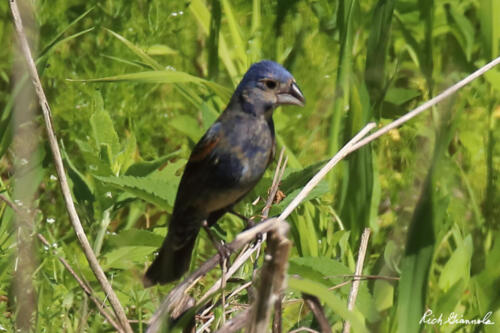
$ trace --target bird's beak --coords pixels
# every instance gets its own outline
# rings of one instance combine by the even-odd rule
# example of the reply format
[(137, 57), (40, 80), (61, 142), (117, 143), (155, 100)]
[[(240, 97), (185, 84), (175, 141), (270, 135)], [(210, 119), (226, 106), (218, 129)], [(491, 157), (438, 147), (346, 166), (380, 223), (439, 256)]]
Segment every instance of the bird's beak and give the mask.
[(278, 93), (277, 98), (277, 104), (280, 105), (287, 104), (291, 105), (304, 106), (305, 102), (305, 99), (300, 89), (296, 83), (292, 82), (290, 86), (287, 87)]

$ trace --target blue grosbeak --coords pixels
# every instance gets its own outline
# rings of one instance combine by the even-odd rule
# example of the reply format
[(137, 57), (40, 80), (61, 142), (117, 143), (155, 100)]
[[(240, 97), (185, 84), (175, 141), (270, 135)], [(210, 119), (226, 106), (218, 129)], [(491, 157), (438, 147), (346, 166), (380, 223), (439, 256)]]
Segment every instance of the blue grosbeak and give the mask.
[(305, 100), (292, 75), (280, 65), (271, 61), (261, 61), (251, 66), (236, 89), (226, 109), (195, 146), (191, 154), (180, 182), (167, 234), (159, 253), (145, 275), (143, 281), (146, 287), (159, 283), (164, 284), (178, 279), (188, 270), (191, 256), (197, 235), (204, 221), (210, 226), (214, 224), (252, 189), (260, 179), (273, 158), (275, 149), (275, 131), (272, 117), (274, 109), (280, 105), (287, 104), (303, 106)]

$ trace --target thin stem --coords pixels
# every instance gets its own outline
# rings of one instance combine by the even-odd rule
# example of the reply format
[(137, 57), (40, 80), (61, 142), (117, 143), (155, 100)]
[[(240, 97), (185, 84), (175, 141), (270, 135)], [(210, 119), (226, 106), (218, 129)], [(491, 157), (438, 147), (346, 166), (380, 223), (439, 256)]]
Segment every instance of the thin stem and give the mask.
[(10, 5), (15, 27), (22, 51), (26, 60), (32, 81), (36, 91), (42, 111), (49, 142), (51, 149), (56, 170), (61, 188), (67, 211), (76, 234), (91, 268), (107, 296), (120, 324), (125, 331), (132, 333), (132, 329), (126, 317), (125, 312), (98, 262), (96, 257), (88, 241), (76, 211), (67, 180), (57, 139), (53, 128), (51, 112), (37, 71), (24, 30), (18, 6), (16, 0), (9, 0)]

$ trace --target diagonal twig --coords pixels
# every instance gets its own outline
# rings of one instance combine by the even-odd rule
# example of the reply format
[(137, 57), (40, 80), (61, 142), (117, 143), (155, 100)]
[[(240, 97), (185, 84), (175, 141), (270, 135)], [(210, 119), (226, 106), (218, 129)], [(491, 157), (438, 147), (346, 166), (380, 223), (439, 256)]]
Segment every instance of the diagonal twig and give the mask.
[(29, 72), (38, 97), (42, 112), (57, 174), (61, 188), (67, 211), (76, 234), (91, 268), (109, 300), (114, 312), (121, 326), (127, 333), (132, 331), (124, 310), (98, 262), (96, 257), (88, 241), (76, 211), (67, 180), (56, 136), (53, 129), (51, 111), (42, 86), (35, 63), (31, 54), (30, 48), (26, 38), (18, 6), (16, 0), (9, 1), (14, 21), (14, 24), (23, 54), (27, 63)]
[(248, 327), (248, 333), (256, 333), (265, 332), (268, 325), (268, 322), (275, 302), (280, 296), (286, 284), (285, 281), (288, 264), (288, 259), (291, 247), (291, 242), (286, 236), (290, 227), (287, 223), (279, 223), (273, 230), (269, 232), (265, 260), (264, 264), (260, 273), (260, 278), (257, 294), (253, 303), (251, 313), (251, 320)]
[[(73, 277), (83, 290), (91, 299), (96, 305), (99, 311), (118, 332), (123, 332), (120, 326), (116, 323), (112, 317), (102, 305), (103, 303), (95, 294), (90, 286), (89, 286), (84, 282), (81, 279), (63, 257), (59, 256), (58, 255), (58, 259)], [(4, 202), (8, 206), (19, 216), (23, 216), (21, 210), (10, 200), (4, 195), (0, 194), (0, 200)], [(51, 245), (45, 238), (42, 234), (38, 233), (37, 236), (42, 243), (50, 249)]]
[[(124, 331), (113, 318), (113, 316), (104, 308), (103, 303), (95, 294), (91, 287), (82, 280), (67, 262), (63, 257), (59, 256), (58, 255), (58, 259), (69, 273), (71, 274), (78, 284), (94, 303), (97, 307), (98, 310), (114, 328), (116, 330), (120, 333)], [(50, 248), (51, 246), (49, 242), (45, 238), (42, 234), (38, 233), (37, 236), (40, 241), (46, 246)]]
[(433, 98), (422, 104), (416, 108), (378, 130), (357, 143), (351, 149), (356, 150), (381, 136), (391, 130), (401, 125), (419, 114), (435, 105), (454, 94), (456, 92), (494, 67), (500, 64), (500, 57), (497, 58), (488, 63), (463, 79)]

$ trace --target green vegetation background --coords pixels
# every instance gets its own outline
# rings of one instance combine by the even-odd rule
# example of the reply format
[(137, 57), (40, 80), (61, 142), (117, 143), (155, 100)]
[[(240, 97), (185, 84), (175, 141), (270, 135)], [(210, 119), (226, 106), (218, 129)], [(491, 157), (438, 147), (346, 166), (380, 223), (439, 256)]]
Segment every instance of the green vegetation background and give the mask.
[[(134, 320), (134, 329), (141, 332), (170, 286), (144, 290), (140, 278), (164, 236), (180, 174), (191, 148), (224, 107), (234, 87), (251, 63), (264, 59), (279, 61), (294, 75), (308, 102), (305, 108), (288, 107), (274, 112), (279, 148), (285, 147), (289, 162), (281, 188), (286, 198), (272, 209), (272, 215), (280, 212), (321, 165), (368, 121), (385, 124), (422, 103), (500, 54), (500, 0), (371, 1), (282, 0), (106, 1), (52, 0), (32, 3), (39, 32), (37, 63), (54, 118), (54, 126), (64, 150), (64, 157), (75, 200), (87, 234), (130, 319)], [(471, 332), (484, 327), (462, 325), (424, 326), (418, 323), (425, 308), (446, 316), (453, 311), (467, 319), (481, 318), (490, 311), (496, 324), (484, 328), (488, 333), (500, 330), (500, 176), (500, 70), (496, 69), (457, 94), (343, 161), (289, 218), (293, 243), (289, 272), (292, 277), (284, 299), (283, 323), (285, 331), (304, 326), (318, 329), (317, 323), (300, 298), (300, 291), (317, 295), (323, 303), (334, 332), (341, 329), (349, 285), (326, 292), (354, 271), (360, 234), (365, 226), (373, 229), (363, 274), (400, 277), (399, 281), (379, 279), (364, 281), (356, 307), (360, 322), (373, 332), (463, 331)], [(36, 296), (32, 327), (35, 332), (112, 330), (56, 258), (62, 256), (103, 296), (81, 252), (65, 212), (39, 111), (34, 123), (13, 125), (13, 107), (18, 88), (31, 82), (14, 79), (19, 54), (14, 52), (13, 26), (7, 0), (0, 3), (0, 180), (0, 192), (15, 200), (14, 187), (30, 176), (29, 196), (34, 192), (35, 231), (45, 236), (53, 246), (49, 249), (35, 242), (35, 265), (32, 280)], [(13, 281), (17, 253), (16, 230), (12, 211), (0, 202), (0, 329), (10, 331), (18, 316)], [(237, 209), (248, 216), (259, 216), (264, 200), (251, 204), (258, 197), (265, 198), (273, 173), (272, 166), (262, 181)], [(23, 126), (41, 140), (34, 158), (24, 162), (17, 154)], [(238, 219), (228, 216), (220, 222), (217, 234), (228, 242), (245, 227)], [(192, 264), (193, 269), (216, 252), (202, 234)], [(215, 269), (191, 291), (199, 299), (221, 273)], [(237, 273), (238, 281), (227, 284), (228, 293), (252, 278), (251, 262)], [(248, 294), (244, 291), (229, 302), (232, 310), (248, 303)], [(214, 309), (213, 330), (221, 324), (221, 308)]]

